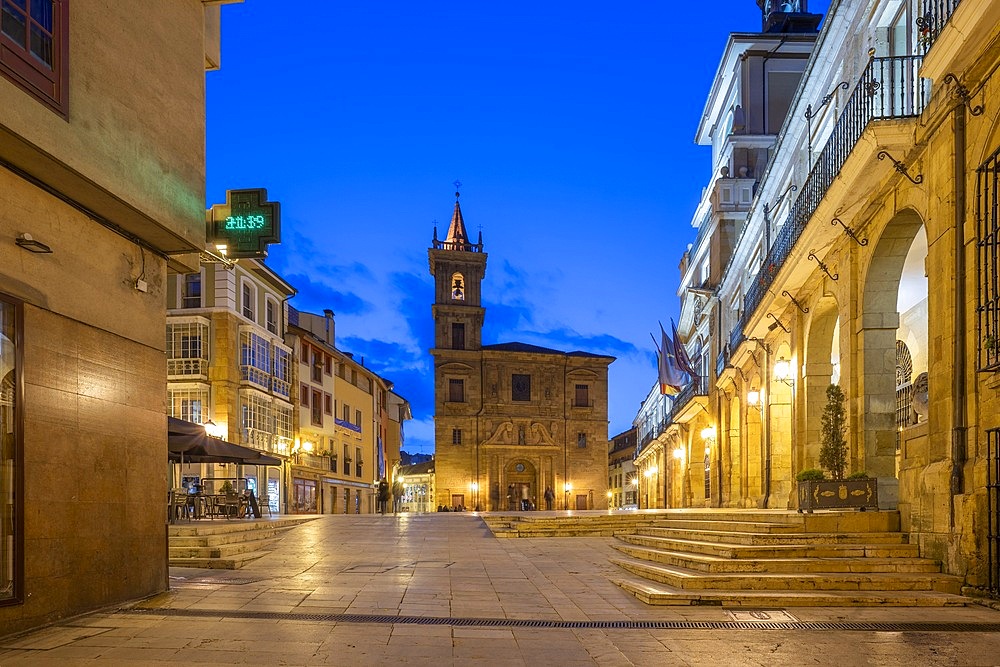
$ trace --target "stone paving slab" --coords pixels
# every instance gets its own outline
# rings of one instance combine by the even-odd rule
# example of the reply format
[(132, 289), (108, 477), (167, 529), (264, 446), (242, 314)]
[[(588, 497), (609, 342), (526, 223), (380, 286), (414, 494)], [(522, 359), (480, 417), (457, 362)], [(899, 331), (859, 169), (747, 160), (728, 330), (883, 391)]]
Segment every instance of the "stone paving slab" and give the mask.
[[(494, 539), (475, 513), (388, 516), (326, 516), (290, 530), (275, 551), (248, 565), (236, 578), (228, 571), (172, 568), (171, 591), (117, 610), (75, 618), (25, 635), (0, 639), (0, 665), (39, 664), (79, 665), (116, 664), (379, 665), (393, 663), (424, 665), (727, 665), (995, 665), (1000, 663), (1000, 632), (982, 632), (1000, 628), (1000, 612), (981, 606), (946, 608), (815, 608), (773, 609), (795, 619), (775, 630), (750, 623), (738, 629), (730, 610), (717, 607), (649, 607), (616, 585), (612, 537)], [(854, 631), (842, 627), (816, 629), (815, 623), (853, 624), (950, 623), (949, 629)]]

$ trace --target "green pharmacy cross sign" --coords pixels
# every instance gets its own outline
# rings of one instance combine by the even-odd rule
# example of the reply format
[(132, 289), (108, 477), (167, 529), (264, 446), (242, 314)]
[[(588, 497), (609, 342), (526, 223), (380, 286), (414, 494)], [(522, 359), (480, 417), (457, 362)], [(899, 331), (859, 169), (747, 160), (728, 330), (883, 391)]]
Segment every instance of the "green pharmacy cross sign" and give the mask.
[(270, 243), (280, 243), (280, 204), (276, 202), (267, 202), (266, 188), (239, 190), (227, 190), (226, 203), (213, 205), (210, 211), (208, 236), (211, 242), (221, 249), (225, 246), (225, 255), (231, 259), (248, 258), (263, 258), (267, 256), (267, 248)]

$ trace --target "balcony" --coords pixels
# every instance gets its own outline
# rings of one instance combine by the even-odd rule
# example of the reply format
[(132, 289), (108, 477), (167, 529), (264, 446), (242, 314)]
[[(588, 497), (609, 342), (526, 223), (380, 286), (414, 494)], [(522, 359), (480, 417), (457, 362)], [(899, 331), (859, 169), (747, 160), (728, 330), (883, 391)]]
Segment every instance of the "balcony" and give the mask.
[(200, 358), (172, 358), (167, 360), (167, 371), (169, 379), (195, 379), (208, 380), (208, 360)]
[(709, 382), (707, 376), (696, 376), (681, 391), (675, 398), (671, 407), (668, 423), (677, 423), (686, 422), (695, 413), (699, 411), (698, 406), (707, 407), (707, 402)]
[(927, 81), (919, 77), (918, 72), (922, 60), (921, 56), (893, 56), (871, 59), (837, 121), (825, 146), (818, 155), (782, 227), (776, 235), (762, 266), (745, 294), (743, 311), (729, 344), (734, 351), (743, 342), (745, 329), (768, 294), (772, 285), (808, 224), (864, 132), (873, 121), (918, 117), (924, 110), (929, 94)]
[(960, 0), (922, 0), (920, 16), (916, 20), (918, 31), (918, 48), (925, 54), (929, 51), (960, 3)]

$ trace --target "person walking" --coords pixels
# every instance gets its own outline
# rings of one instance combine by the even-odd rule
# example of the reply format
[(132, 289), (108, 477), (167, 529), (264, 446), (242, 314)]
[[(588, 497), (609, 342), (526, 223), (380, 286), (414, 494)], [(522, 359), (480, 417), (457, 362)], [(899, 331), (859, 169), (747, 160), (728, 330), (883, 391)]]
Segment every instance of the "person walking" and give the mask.
[(547, 487), (544, 493), (544, 497), (546, 505), (546, 509), (550, 511), (553, 510), (553, 506), (555, 495), (554, 491), (551, 487)]
[(390, 492), (388, 482), (383, 478), (379, 483), (377, 496), (378, 508), (378, 512), (384, 515), (386, 513)]

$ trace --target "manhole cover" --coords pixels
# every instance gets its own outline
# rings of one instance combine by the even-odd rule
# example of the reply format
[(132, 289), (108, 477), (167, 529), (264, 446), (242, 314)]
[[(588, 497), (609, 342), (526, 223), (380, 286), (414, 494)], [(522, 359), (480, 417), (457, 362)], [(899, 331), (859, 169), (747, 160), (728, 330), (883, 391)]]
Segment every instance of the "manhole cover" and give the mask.
[(727, 613), (733, 621), (750, 622), (797, 622), (795, 617), (783, 610), (729, 610)]

